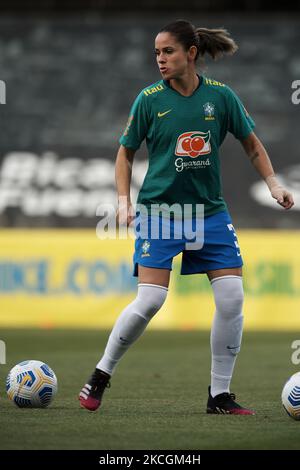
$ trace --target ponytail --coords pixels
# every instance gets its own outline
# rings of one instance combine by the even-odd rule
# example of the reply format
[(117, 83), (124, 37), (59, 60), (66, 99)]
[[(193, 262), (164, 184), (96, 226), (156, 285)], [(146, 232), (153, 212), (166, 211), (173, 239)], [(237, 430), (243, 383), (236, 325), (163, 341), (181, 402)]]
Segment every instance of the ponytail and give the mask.
[(234, 40), (230, 36), (229, 32), (225, 29), (217, 29), (197, 28), (196, 32), (198, 36), (199, 43), (198, 48), (199, 51), (202, 56), (207, 53), (215, 60), (221, 57), (225, 54), (231, 55), (235, 53), (238, 47)]

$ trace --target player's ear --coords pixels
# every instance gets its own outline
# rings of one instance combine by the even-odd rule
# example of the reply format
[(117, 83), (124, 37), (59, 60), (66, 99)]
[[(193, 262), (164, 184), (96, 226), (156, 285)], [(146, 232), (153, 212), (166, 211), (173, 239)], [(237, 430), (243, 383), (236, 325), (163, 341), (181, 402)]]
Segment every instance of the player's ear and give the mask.
[(198, 51), (196, 46), (194, 45), (190, 47), (188, 51), (188, 55), (190, 59), (190, 60), (194, 61), (196, 57), (197, 53), (197, 51)]

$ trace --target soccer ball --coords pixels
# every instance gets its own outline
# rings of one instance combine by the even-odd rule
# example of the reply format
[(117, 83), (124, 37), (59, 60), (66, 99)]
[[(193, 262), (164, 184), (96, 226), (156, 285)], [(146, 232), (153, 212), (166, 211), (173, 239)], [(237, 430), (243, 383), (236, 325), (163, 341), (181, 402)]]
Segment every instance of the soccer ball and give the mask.
[(290, 417), (296, 420), (300, 420), (300, 372), (297, 372), (290, 377), (284, 386), (282, 393), (282, 403), (284, 408)]
[(54, 373), (48, 365), (40, 361), (34, 360), (26, 360), (14, 366), (9, 373), (6, 380), (6, 389), (9, 399), (13, 401), (18, 407), (23, 408), (27, 407), (32, 408), (43, 408), (49, 405), (57, 391), (57, 379)]

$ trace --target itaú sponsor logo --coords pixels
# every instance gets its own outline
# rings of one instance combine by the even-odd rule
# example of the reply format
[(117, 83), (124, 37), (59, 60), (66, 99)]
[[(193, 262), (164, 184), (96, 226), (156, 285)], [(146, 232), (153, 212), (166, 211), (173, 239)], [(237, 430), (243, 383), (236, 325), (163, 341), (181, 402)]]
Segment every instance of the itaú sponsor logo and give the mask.
[(210, 131), (206, 132), (196, 131), (189, 131), (191, 132), (186, 132), (182, 134), (178, 137), (175, 152), (176, 156), (187, 156), (193, 158), (195, 158), (201, 155), (209, 154), (211, 152), (210, 139)]

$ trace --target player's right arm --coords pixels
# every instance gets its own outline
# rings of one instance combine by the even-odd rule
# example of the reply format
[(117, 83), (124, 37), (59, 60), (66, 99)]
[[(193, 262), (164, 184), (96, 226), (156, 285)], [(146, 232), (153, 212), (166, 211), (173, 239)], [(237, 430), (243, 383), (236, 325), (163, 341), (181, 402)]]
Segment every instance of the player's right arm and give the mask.
[(115, 168), (115, 177), (118, 199), (117, 222), (121, 225), (130, 225), (134, 218), (133, 210), (131, 202), (130, 189), (131, 182), (132, 170), (133, 161), (136, 150), (126, 147), (121, 144), (117, 154)]
[(126, 127), (119, 141), (120, 145), (116, 160), (115, 170), (115, 174), (118, 197), (118, 207), (117, 220), (119, 224), (125, 224), (130, 225), (134, 218), (134, 211), (131, 203), (130, 192), (133, 159), (136, 152), (145, 138), (149, 127), (149, 110), (147, 109), (146, 96), (142, 91), (137, 97), (132, 105)]

